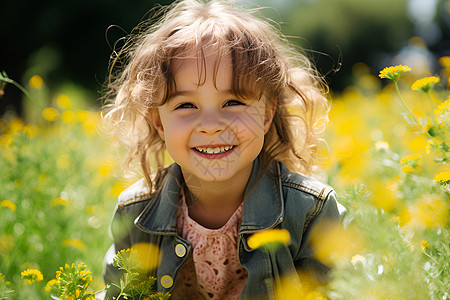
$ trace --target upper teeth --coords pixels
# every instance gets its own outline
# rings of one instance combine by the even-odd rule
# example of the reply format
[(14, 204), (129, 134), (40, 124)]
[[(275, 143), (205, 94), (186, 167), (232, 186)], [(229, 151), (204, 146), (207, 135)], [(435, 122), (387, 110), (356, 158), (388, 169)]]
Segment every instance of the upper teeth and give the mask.
[(204, 153), (213, 154), (222, 153), (227, 151), (234, 147), (232, 146), (223, 146), (221, 147), (210, 148), (202, 147), (196, 147), (197, 150)]

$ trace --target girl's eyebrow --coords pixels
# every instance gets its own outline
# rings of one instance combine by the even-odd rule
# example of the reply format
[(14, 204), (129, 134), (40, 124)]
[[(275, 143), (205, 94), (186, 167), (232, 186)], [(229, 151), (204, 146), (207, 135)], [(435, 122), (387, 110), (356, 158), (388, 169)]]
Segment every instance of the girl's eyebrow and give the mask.
[(193, 91), (176, 91), (174, 92), (170, 95), (169, 100), (177, 97), (184, 96), (191, 96), (196, 93)]

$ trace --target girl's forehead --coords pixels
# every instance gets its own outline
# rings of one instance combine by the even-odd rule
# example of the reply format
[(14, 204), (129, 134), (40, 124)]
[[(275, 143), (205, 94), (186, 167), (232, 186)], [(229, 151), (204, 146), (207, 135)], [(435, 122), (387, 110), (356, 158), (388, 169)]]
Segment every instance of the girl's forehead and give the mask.
[(226, 52), (216, 46), (212, 45), (205, 45), (207, 46), (188, 47), (190, 48), (177, 51), (176, 55), (172, 56), (172, 67), (174, 72), (178, 70), (182, 65), (183, 67), (190, 66), (188, 67), (195, 66), (203, 68), (219, 67), (225, 64), (227, 67), (231, 67), (231, 55), (228, 51)]
[(178, 90), (182, 90), (184, 85), (190, 85), (194, 84), (198, 86), (205, 84), (210, 81), (219, 89), (231, 89), (232, 75), (233, 74), (232, 67), (233, 67), (230, 53), (221, 55), (217, 49), (211, 46), (195, 51), (191, 50), (187, 51), (182, 55), (178, 55), (172, 59), (172, 70), (176, 84)]

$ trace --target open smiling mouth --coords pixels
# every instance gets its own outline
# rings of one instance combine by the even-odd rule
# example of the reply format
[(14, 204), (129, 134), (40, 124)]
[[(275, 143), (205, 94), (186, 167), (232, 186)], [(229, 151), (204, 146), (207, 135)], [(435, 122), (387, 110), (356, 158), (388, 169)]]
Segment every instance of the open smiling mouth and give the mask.
[(236, 146), (232, 145), (227, 145), (229, 146), (209, 147), (195, 147), (191, 149), (193, 149), (199, 154), (203, 156), (205, 156), (217, 158), (221, 157), (230, 153), (234, 150)]

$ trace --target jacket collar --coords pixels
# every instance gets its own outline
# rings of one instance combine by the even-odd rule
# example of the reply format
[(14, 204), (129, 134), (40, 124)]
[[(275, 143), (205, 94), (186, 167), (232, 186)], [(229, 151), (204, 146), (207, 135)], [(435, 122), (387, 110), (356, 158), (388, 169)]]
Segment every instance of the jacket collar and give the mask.
[[(275, 227), (278, 223), (282, 221), (284, 212), (284, 202), (282, 198), (281, 187), (281, 180), (279, 163), (273, 165), (271, 171), (275, 171), (276, 179), (272, 178), (264, 171), (258, 158), (253, 163), (252, 171), (244, 193), (244, 198), (243, 215), (239, 234), (250, 233)], [(145, 232), (156, 234), (167, 234), (171, 235), (176, 234), (177, 210), (182, 179), (182, 172), (178, 164), (172, 164), (170, 167), (160, 188), (154, 197), (139, 216), (135, 219), (135, 225)]]

